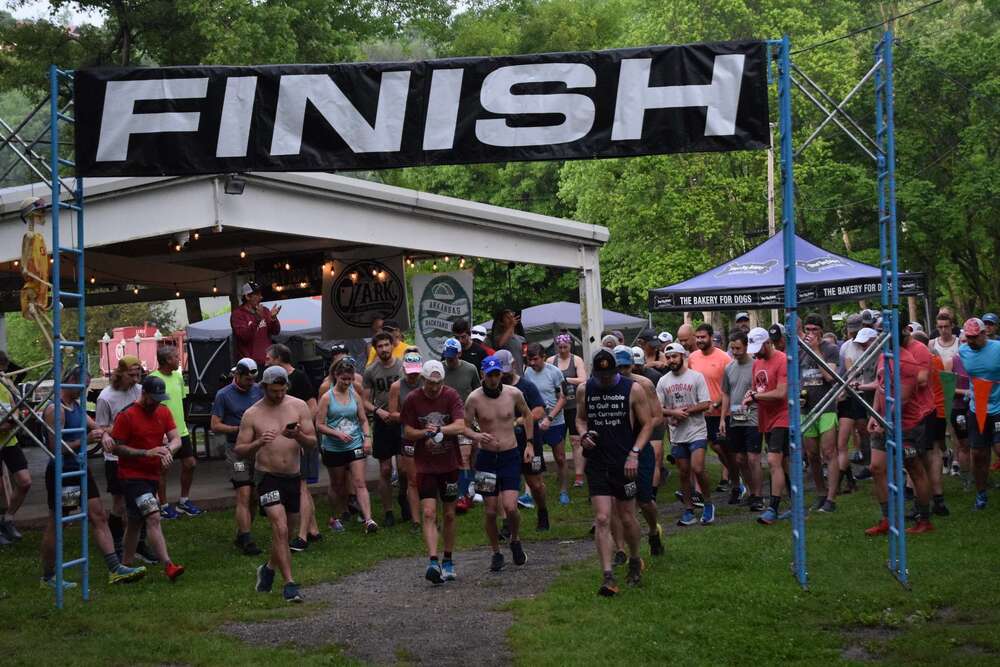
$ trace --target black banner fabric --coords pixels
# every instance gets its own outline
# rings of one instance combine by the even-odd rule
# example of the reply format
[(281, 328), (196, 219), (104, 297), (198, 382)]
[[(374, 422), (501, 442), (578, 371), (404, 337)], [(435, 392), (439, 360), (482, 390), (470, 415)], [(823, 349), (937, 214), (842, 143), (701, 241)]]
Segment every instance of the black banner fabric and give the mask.
[(75, 74), (76, 170), (82, 176), (163, 175), (257, 171), (319, 171), (386, 168), (419, 165), (636, 156), (645, 154), (762, 149), (768, 144), (768, 108), (765, 42), (734, 42), (502, 57), (450, 59), (401, 63), (235, 67), (106, 68), (80, 70)]
[[(725, 290), (717, 292), (684, 293), (680, 292), (661, 294), (651, 292), (649, 296), (649, 307), (651, 311), (715, 311), (745, 309), (782, 309), (784, 305), (784, 290), (781, 286), (773, 288), (740, 290)], [(798, 302), (800, 306), (821, 303), (856, 301), (881, 296), (881, 281), (877, 278), (822, 284), (799, 284), (798, 289)], [(925, 294), (924, 274), (902, 274), (899, 280), (900, 294), (905, 297)]]

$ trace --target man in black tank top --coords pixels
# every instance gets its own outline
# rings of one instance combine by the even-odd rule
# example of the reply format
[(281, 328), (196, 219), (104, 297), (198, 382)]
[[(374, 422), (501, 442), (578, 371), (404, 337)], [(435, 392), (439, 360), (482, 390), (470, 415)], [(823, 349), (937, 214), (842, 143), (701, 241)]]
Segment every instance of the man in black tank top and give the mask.
[(652, 424), (647, 401), (637, 386), (633, 392), (634, 383), (618, 374), (614, 355), (603, 348), (594, 356), (592, 377), (577, 389), (577, 424), (586, 461), (585, 472), (595, 519), (595, 540), (603, 573), (603, 581), (598, 593), (604, 596), (614, 596), (619, 590), (612, 571), (613, 542), (610, 530), (610, 515), (613, 510), (621, 521), (630, 556), (626, 583), (639, 586), (643, 566), (639, 554), (640, 531), (636, 516), (637, 475), (639, 455), (643, 447), (648, 446), (652, 429)]

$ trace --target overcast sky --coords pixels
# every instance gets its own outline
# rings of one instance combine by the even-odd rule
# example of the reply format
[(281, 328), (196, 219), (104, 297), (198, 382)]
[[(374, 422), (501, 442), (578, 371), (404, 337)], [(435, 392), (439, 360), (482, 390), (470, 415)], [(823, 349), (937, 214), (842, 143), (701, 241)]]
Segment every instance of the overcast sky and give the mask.
[[(8, 0), (0, 0), (0, 7), (13, 14), (16, 18), (27, 19), (47, 18), (50, 13), (50, 3), (43, 0), (33, 0), (18, 8)], [(86, 23), (94, 23), (99, 24), (103, 23), (103, 16), (98, 12), (83, 12), (70, 8), (71, 22), (75, 25)]]

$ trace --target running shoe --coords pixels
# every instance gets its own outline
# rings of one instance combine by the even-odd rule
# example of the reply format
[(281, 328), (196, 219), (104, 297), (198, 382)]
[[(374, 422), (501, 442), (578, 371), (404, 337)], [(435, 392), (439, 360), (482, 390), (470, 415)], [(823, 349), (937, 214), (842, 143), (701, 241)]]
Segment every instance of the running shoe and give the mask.
[(442, 561), (441, 569), (443, 581), (452, 581), (456, 580), (456, 574), (453, 561), (449, 560)]
[(751, 497), (749, 505), (749, 511), (754, 512), (762, 512), (765, 508), (765, 506), (762, 498), (754, 496), (755, 497)]
[(490, 571), (495, 572), (499, 572), (504, 569), (505, 565), (505, 560), (503, 554), (498, 551), (492, 555), (490, 567)]
[(16, 527), (13, 521), (0, 521), (0, 535), (4, 536), (11, 542), (20, 541), (23, 537)]
[(442, 570), (440, 566), (436, 561), (432, 561), (429, 565), (425, 573), (425, 579), (436, 585), (443, 583)]
[(792, 510), (790, 509), (785, 511), (778, 514), (777, 519), (781, 521), (788, 520), (792, 519)]
[(365, 523), (364, 530), (365, 535), (371, 535), (377, 533), (379, 527), (377, 523), (373, 520), (369, 520)]
[(517, 502), (520, 507), (527, 509), (534, 509), (535, 505), (534, 501), (531, 495), (526, 493), (518, 497)]
[(458, 499), (455, 505), (456, 513), (459, 514), (464, 514), (468, 512), (473, 507), (473, 503), (471, 497), (464, 495)]
[(738, 505), (740, 501), (741, 493), (741, 488), (734, 488), (730, 490), (729, 498), (728, 499), (727, 504), (732, 505)]
[(987, 506), (987, 494), (984, 490), (979, 492), (977, 492), (974, 505), (974, 510), (985, 510)]
[(158, 565), (160, 561), (150, 549), (147, 544), (141, 542), (137, 546), (136, 552), (135, 554), (138, 559), (149, 565)]
[(635, 557), (637, 558), (630, 558), (628, 564), (628, 572), (626, 578), (626, 584), (633, 587), (641, 586), (641, 574), (644, 568), (644, 564), (641, 558)]
[(172, 520), (177, 519), (181, 516), (176, 509), (170, 504), (165, 504), (160, 510), (160, 514), (161, 520)]
[(176, 505), (176, 509), (181, 513), (190, 516), (198, 516), (204, 513), (205, 511), (195, 505), (188, 499), (184, 502), (178, 502)]
[(865, 530), (865, 536), (879, 536), (888, 534), (890, 529), (889, 523), (887, 517), (882, 517), (882, 519), (875, 525)]
[(289, 544), (289, 549), (293, 552), (297, 553), (306, 551), (308, 547), (308, 542), (300, 537), (295, 537)]
[(660, 556), (664, 554), (665, 550), (663, 542), (663, 530), (661, 525), (657, 523), (655, 531), (651, 532), (648, 537), (651, 555), (656, 556)]
[(550, 528), (549, 519), (548, 515), (547, 510), (539, 510), (536, 529), (538, 531), (548, 531)]
[(134, 568), (119, 564), (115, 571), (109, 573), (108, 580), (109, 584), (126, 583), (130, 583), (142, 579), (146, 573), (146, 568), (142, 566)]
[(817, 497), (811, 509), (813, 511), (820, 511), (826, 501), (826, 497)]
[(713, 492), (720, 493), (728, 492), (730, 488), (730, 484), (729, 480), (721, 480), (715, 488)]
[(164, 573), (173, 584), (185, 571), (184, 566), (168, 562), (165, 566)]
[(698, 522), (697, 521), (694, 514), (691, 510), (685, 510), (681, 517), (676, 524), (679, 526), (691, 526)]
[(933, 503), (933, 514), (940, 516), (950, 516), (950, 510), (942, 499), (942, 501)]
[(570, 504), (570, 497), (567, 491), (562, 491), (559, 497), (559, 501), (561, 505), (566, 505)]
[(619, 550), (614, 554), (613, 561), (613, 567), (619, 567), (626, 564), (628, 560), (627, 554), (623, 551)]
[(394, 527), (396, 524), (396, 520), (393, 512), (391, 511), (385, 513), (384, 522), (385, 527)]
[(527, 562), (527, 557), (520, 541), (511, 541), (510, 546), (513, 560), (516, 566), (521, 566)]
[(930, 521), (926, 519), (922, 519), (917, 521), (916, 525), (906, 529), (906, 534), (920, 534), (933, 532), (934, 528)]
[(262, 593), (268, 593), (272, 591), (275, 574), (274, 570), (268, 567), (267, 563), (263, 563), (256, 569), (256, 591)]
[(694, 507), (701, 508), (705, 507), (705, 500), (701, 492), (696, 492), (692, 494), (692, 503)]
[(323, 535), (320, 533), (308, 533), (306, 540), (309, 543), (314, 543), (319, 542), (323, 540)]
[(331, 518), (328, 525), (331, 530), (336, 533), (341, 533), (345, 532), (345, 528), (342, 521), (336, 518)]
[(777, 515), (776, 511), (772, 508), (768, 506), (757, 519), (757, 522), (762, 525), (770, 525), (774, 524), (777, 520)]
[(610, 573), (605, 573), (602, 584), (598, 591), (598, 595), (606, 597), (612, 597), (618, 594), (619, 588), (614, 576)]
[(700, 521), (701, 525), (709, 525), (714, 523), (715, 517), (715, 511), (714, 504), (710, 503), (706, 503), (704, 507)]
[(472, 500), (474, 504), (480, 504), (484, 503), (484, 498), (480, 493), (476, 493), (472, 496)]
[(305, 601), (299, 592), (299, 588), (297, 584), (293, 582), (287, 582), (283, 588), (283, 592), (284, 600), (289, 603), (301, 603)]
[(817, 512), (824, 513), (832, 513), (836, 511), (836, 502), (825, 499), (820, 505)]
[(582, 476), (576, 476), (573, 483), (573, 487), (576, 488), (582, 488), (584, 485), (584, 480)]
[(872, 473), (868, 467), (863, 467), (859, 472), (855, 474), (855, 481), (863, 481), (868, 480), (872, 478)]
[[(50, 577), (42, 577), (40, 580), (40, 584), (42, 588), (48, 588), (52, 590), (56, 590), (56, 579), (55, 575)], [(64, 591), (67, 590), (74, 589), (78, 586), (75, 582), (64, 580), (62, 586)]]
[(955, 462), (951, 464), (950, 472), (950, 476), (956, 477), (960, 476), (961, 472), (961, 468), (959, 462)]
[(675, 499), (682, 502), (684, 501), (684, 495), (682, 491), (677, 489), (674, 493)]

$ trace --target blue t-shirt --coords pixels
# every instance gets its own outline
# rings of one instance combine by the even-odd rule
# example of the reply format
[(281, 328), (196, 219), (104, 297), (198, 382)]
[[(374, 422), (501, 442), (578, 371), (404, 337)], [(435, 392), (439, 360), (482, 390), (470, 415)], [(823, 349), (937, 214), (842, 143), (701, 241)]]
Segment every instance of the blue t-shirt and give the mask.
[[(211, 414), (220, 418), (224, 424), (232, 426), (239, 426), (244, 412), (263, 397), (263, 390), (258, 383), (253, 384), (249, 390), (243, 391), (233, 382), (218, 391), (213, 402)], [(228, 444), (236, 443), (237, 433), (226, 434)]]
[[(557, 402), (564, 380), (562, 372), (554, 365), (546, 363), (541, 372), (536, 372), (531, 366), (526, 366), (524, 370), (524, 377), (531, 381), (537, 388), (545, 404), (546, 410), (550, 411)], [(561, 409), (551, 423), (556, 426), (566, 423)]]
[[(537, 407), (546, 407), (543, 398), (536, 386), (529, 380), (522, 376), (518, 380), (513, 386), (522, 392), (528, 407), (530, 411)], [(524, 428), (519, 426), (515, 428), (515, 434), (518, 445), (521, 449), (525, 448), (527, 443)], [(537, 422), (535, 422), (535, 431), (537, 434)]]
[[(959, 348), (959, 354), (963, 365), (970, 378), (978, 378), (992, 381), (994, 384), (991, 390), (988, 408), (988, 415), (1000, 414), (1000, 341), (992, 340), (987, 340), (986, 345), (979, 350), (974, 350), (966, 343)], [(974, 391), (969, 393), (969, 410), (975, 412)]]

